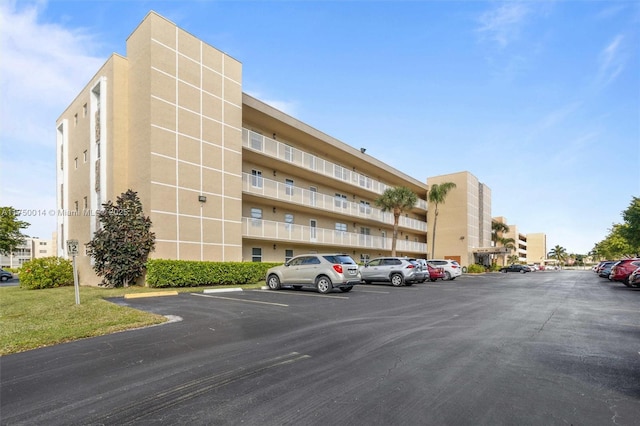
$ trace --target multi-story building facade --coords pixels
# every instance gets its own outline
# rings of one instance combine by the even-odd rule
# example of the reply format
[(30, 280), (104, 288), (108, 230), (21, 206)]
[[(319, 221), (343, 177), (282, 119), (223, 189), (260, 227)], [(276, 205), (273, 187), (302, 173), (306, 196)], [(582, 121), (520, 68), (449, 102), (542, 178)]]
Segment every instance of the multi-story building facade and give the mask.
[(26, 262), (34, 259), (52, 256), (56, 256), (53, 240), (46, 240), (38, 238), (26, 237), (22, 244), (18, 245), (15, 250), (7, 255), (0, 255), (0, 266), (10, 268), (17, 268), (22, 266)]
[[(449, 191), (444, 202), (438, 206), (439, 213), (437, 219), (435, 245), (429, 237), (429, 258), (440, 258), (456, 260), (464, 266), (475, 263), (490, 265), (490, 256), (497, 251), (491, 244), (491, 189), (480, 181), (473, 175), (467, 171), (431, 177), (427, 179), (428, 186), (450, 182), (455, 183), (455, 188)], [(429, 232), (433, 232), (433, 225), (435, 218), (435, 207), (430, 205), (428, 214)]]
[(543, 265), (547, 257), (547, 249), (546, 234), (542, 233), (527, 233), (527, 264), (534, 264)]
[[(145, 211), (150, 216), (156, 236), (155, 258), (227, 261), (279, 261), (307, 251), (342, 251), (360, 260), (390, 253), (394, 215), (376, 208), (374, 200), (388, 187), (407, 186), (420, 197), (417, 206), (400, 217), (397, 254), (424, 258), (427, 252), (427, 185), (303, 123), (242, 92), (242, 63), (191, 35), (152, 11), (127, 39), (127, 56), (112, 55), (57, 121), (57, 177), (59, 208), (68, 213), (58, 217), (58, 255), (65, 255), (65, 240), (76, 239), (84, 246), (99, 226), (95, 212), (130, 188), (138, 193)], [(82, 251), (77, 259), (82, 284), (97, 283), (89, 257)]]

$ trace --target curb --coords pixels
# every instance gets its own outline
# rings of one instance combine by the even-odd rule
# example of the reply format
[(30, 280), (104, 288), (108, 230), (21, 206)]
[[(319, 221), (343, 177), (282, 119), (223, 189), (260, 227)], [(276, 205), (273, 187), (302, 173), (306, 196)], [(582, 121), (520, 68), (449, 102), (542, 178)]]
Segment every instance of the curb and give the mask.
[(178, 295), (178, 291), (168, 291), (166, 292), (153, 292), (145, 293), (125, 294), (124, 297), (125, 299), (142, 298), (149, 297), (170, 296)]

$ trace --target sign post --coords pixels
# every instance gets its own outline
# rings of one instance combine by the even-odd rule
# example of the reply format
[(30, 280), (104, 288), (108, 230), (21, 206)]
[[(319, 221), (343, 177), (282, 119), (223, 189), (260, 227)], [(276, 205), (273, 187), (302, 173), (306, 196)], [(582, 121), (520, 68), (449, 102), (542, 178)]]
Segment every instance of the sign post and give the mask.
[(76, 257), (78, 253), (78, 248), (79, 244), (78, 240), (67, 240), (67, 248), (68, 254), (72, 256), (73, 270), (74, 279), (75, 297), (75, 302), (78, 306), (80, 303), (79, 287), (76, 261)]

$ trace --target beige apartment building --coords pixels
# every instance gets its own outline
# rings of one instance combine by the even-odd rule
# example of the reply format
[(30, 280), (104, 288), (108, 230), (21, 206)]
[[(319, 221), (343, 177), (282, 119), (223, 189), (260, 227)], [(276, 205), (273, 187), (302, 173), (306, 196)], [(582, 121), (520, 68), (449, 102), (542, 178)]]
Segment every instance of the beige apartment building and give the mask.
[[(380, 161), (305, 124), (242, 92), (242, 63), (202, 41), (151, 11), (126, 41), (126, 57), (114, 53), (57, 120), (57, 166), (58, 206), (65, 214), (58, 217), (58, 255), (66, 256), (66, 240), (77, 239), (83, 248), (99, 226), (95, 212), (108, 200), (113, 201), (129, 188), (137, 192), (152, 221), (157, 243), (153, 258), (226, 261), (280, 261), (305, 252), (345, 252), (360, 260), (390, 253), (393, 216), (378, 209), (373, 202), (386, 188), (405, 185), (419, 196), (418, 206), (401, 217), (397, 249), (398, 255), (425, 257), (427, 250), (427, 185)], [(91, 260), (82, 249), (77, 259), (82, 284), (99, 283), (91, 268)]]
[(489, 187), (481, 182), (472, 174), (467, 171), (431, 177), (427, 179), (428, 186), (450, 182), (456, 185), (447, 195), (445, 202), (438, 206), (439, 213), (437, 217), (435, 246), (432, 248), (432, 235), (435, 216), (435, 208), (430, 204), (428, 213), (430, 258), (456, 259), (460, 264), (465, 266), (476, 263), (488, 266), (491, 264), (491, 256), (500, 252), (500, 248), (492, 247), (491, 234), (491, 191)]

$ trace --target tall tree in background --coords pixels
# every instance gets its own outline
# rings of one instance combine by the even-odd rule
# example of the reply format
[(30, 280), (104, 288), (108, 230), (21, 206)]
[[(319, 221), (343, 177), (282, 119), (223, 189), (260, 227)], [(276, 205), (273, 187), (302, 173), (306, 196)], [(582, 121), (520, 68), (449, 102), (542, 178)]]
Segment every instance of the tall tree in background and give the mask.
[(621, 235), (626, 239), (631, 248), (633, 255), (640, 256), (640, 197), (633, 197), (629, 207), (621, 213), (624, 220), (624, 223), (620, 230)]
[(567, 252), (565, 248), (558, 245), (556, 245), (548, 254), (549, 259), (550, 258), (555, 259), (560, 262), (562, 266), (566, 260), (568, 256)]
[(435, 258), (435, 248), (436, 232), (437, 220), (439, 212), (438, 208), (439, 204), (444, 204), (447, 196), (450, 190), (456, 188), (456, 184), (452, 182), (443, 182), (445, 183), (431, 185), (428, 195), (428, 201), (434, 205), (434, 219), (432, 235), (431, 255), (430, 258)]
[(30, 224), (24, 221), (19, 220), (18, 211), (12, 207), (0, 207), (0, 254), (5, 255), (9, 255), (15, 251), (16, 247), (25, 241), (26, 235), (21, 233), (21, 229), (26, 229)]
[(383, 212), (389, 211), (393, 213), (394, 219), (392, 246), (392, 256), (396, 256), (396, 249), (399, 219), (400, 216), (403, 212), (411, 210), (416, 204), (418, 199), (417, 195), (407, 187), (387, 188), (382, 195), (374, 201), (377, 206), (380, 207)]
[(101, 226), (87, 246), (87, 253), (95, 259), (94, 269), (97, 275), (103, 277), (102, 285), (110, 287), (127, 286), (131, 283), (135, 283), (136, 279), (143, 275), (145, 271), (145, 266), (149, 253), (155, 249), (155, 234), (150, 231), (152, 224), (150, 218), (145, 216), (137, 193), (129, 189), (118, 197), (115, 205), (110, 201), (102, 205), (103, 209), (98, 214)]

